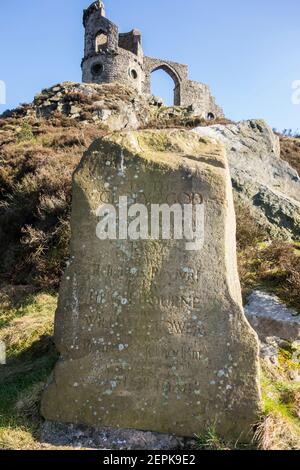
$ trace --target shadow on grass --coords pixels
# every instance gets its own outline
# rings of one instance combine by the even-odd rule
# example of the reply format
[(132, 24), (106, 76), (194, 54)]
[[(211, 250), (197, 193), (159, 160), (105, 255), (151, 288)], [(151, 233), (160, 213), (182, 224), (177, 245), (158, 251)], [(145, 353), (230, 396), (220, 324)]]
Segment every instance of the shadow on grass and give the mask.
[(41, 420), (39, 413), (39, 402), (43, 388), (58, 358), (58, 354), (51, 336), (43, 336), (37, 341), (27, 350), (15, 356), (9, 357), (6, 365), (0, 366), (0, 428), (12, 428), (23, 427), (34, 433), (36, 432)]

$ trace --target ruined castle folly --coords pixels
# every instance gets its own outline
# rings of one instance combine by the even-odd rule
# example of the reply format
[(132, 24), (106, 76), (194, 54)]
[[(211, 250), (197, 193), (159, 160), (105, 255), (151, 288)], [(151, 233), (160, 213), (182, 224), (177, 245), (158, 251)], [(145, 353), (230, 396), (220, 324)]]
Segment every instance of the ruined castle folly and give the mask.
[(152, 58), (144, 56), (141, 41), (141, 34), (139, 30), (135, 29), (128, 33), (120, 34), (117, 26), (105, 17), (105, 9), (102, 1), (95, 1), (88, 9), (84, 10), (83, 21), (85, 32), (85, 46), (84, 57), (82, 62), (83, 82), (99, 84), (117, 82), (133, 87), (141, 94), (151, 94), (151, 73), (157, 70), (162, 69), (171, 76), (174, 82), (174, 106), (188, 106), (192, 105), (196, 113), (206, 119), (211, 119), (224, 116), (223, 111), (216, 103), (214, 98), (211, 94), (208, 86), (188, 79), (188, 66), (163, 59)]

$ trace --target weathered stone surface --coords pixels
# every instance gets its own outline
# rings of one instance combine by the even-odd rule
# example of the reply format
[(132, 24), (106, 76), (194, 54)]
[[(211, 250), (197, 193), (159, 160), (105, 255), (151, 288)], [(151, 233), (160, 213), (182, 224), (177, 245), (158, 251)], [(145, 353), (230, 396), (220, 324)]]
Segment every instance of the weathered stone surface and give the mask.
[(300, 340), (300, 315), (296, 310), (289, 308), (285, 305), (275, 296), (259, 291), (253, 291), (248, 299), (248, 303), (245, 308), (246, 315), (249, 321), (262, 340), (263, 340), (267, 337), (274, 336), (287, 341), (293, 341)]
[(39, 117), (48, 117), (55, 112), (59, 112), (69, 117), (85, 123), (94, 122), (106, 127), (110, 130), (135, 129), (146, 124), (152, 118), (152, 109), (157, 110), (157, 105), (150, 105), (147, 97), (136, 95), (136, 92), (122, 85), (107, 84), (103, 85), (91, 84), (81, 84), (69, 82), (65, 82), (61, 84), (42, 91), (43, 92), (36, 96), (33, 103), (26, 112), (28, 116), (36, 114)]
[(287, 341), (275, 336), (265, 337), (260, 343), (260, 356), (263, 363), (273, 367), (273, 366), (281, 368), (283, 363), (279, 360), (281, 352), (281, 355), (283, 350), (291, 354), (290, 365), (293, 364), (289, 369), (288, 373), (291, 380), (296, 382), (300, 382), (300, 341)]
[[(95, 142), (85, 155), (74, 176), (73, 193), (71, 260), (62, 283), (56, 321), (55, 341), (61, 356), (42, 401), (42, 412), (46, 419), (61, 422), (171, 433), (180, 436), (192, 436), (214, 425), (221, 436), (247, 439), (252, 424), (256, 422), (260, 407), (258, 371), (258, 339), (244, 316), (236, 264), (235, 221), (229, 171), (222, 145), (184, 130), (142, 131), (117, 133)], [(205, 215), (205, 239), (202, 251), (187, 251), (185, 240), (100, 240), (96, 237), (97, 209), (102, 202), (118, 203), (119, 196), (127, 196), (133, 202), (157, 204), (203, 200)]]
[(236, 192), (244, 201), (248, 202), (258, 221), (267, 226), (274, 235), (281, 234), (287, 237), (299, 237), (300, 233), (300, 178), (296, 171), (280, 158), (280, 150), (279, 139), (265, 122), (252, 120), (228, 125), (215, 125), (208, 127), (198, 127), (195, 131), (200, 135), (216, 139), (222, 142), (225, 146), (228, 157), (233, 185)]
[(56, 446), (71, 448), (82, 449), (115, 450), (191, 450), (197, 448), (195, 440), (187, 438), (182, 438), (171, 435), (147, 432), (131, 429), (95, 428), (57, 423), (45, 422), (42, 428), (41, 437), (42, 442)]

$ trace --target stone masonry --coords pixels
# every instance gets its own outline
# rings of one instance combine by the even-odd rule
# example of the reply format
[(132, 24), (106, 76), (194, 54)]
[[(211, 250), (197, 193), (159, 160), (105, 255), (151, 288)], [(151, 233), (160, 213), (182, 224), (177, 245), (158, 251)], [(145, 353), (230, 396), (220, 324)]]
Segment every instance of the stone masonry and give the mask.
[(83, 82), (100, 84), (118, 82), (132, 87), (142, 94), (151, 94), (151, 73), (157, 70), (163, 70), (174, 80), (174, 106), (192, 106), (195, 113), (206, 119), (212, 119), (224, 116), (223, 110), (217, 105), (207, 85), (189, 80), (188, 75), (188, 66), (167, 60), (148, 57), (144, 56), (141, 41), (141, 32), (135, 29), (128, 33), (119, 33), (118, 27), (105, 17), (105, 11), (103, 2), (98, 0), (90, 5), (88, 9), (84, 10), (83, 22), (85, 30), (85, 46), (84, 57), (82, 62)]

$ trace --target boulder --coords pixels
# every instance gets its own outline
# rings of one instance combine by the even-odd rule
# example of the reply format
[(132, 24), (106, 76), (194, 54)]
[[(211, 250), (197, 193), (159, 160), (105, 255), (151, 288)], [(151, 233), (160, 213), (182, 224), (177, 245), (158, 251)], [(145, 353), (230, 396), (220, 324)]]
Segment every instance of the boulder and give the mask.
[[(42, 399), (42, 414), (49, 421), (126, 429), (134, 429), (192, 437), (214, 427), (223, 438), (249, 440), (260, 411), (258, 339), (244, 316), (236, 259), (235, 232), (235, 218), (229, 170), (223, 146), (214, 140), (200, 137), (196, 133), (182, 130), (117, 132), (94, 142), (83, 158), (74, 176), (73, 185), (71, 260), (62, 282), (55, 324), (55, 342), (61, 356)], [(151, 216), (162, 205), (169, 213), (172, 230), (168, 231), (166, 215), (155, 225)], [(194, 239), (189, 231), (193, 224), (197, 227)], [(185, 237), (179, 234), (183, 222)], [(174, 210), (174, 221), (170, 214)]]
[(300, 236), (300, 178), (296, 171), (290, 167), (288, 163), (280, 159), (280, 148), (279, 139), (264, 121), (256, 120), (251, 120), (235, 124), (221, 125), (215, 125), (208, 127), (198, 127), (194, 130), (200, 135), (216, 139), (224, 144), (229, 162), (232, 181), (235, 192), (251, 207), (253, 213), (259, 222), (269, 228), (271, 234), (280, 235), (287, 238)]
[(245, 312), (248, 319), (252, 326), (258, 334), (261, 339), (265, 341), (265, 338), (275, 336), (283, 340), (291, 342), (296, 341), (300, 341), (300, 317), (299, 312), (291, 308), (289, 308), (275, 296), (257, 290), (252, 292), (248, 299), (248, 302), (245, 308)]

